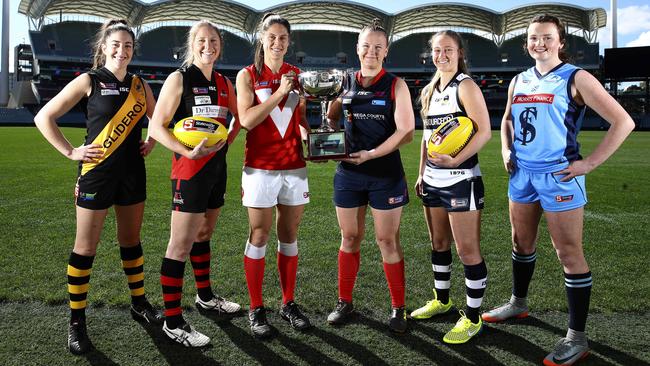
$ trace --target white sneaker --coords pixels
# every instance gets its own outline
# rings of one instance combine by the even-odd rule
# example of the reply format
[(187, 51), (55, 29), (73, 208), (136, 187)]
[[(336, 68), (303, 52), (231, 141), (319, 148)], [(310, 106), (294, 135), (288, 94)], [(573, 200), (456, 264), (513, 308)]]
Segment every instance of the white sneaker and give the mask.
[(194, 302), (199, 310), (204, 310), (213, 311), (217, 312), (221, 314), (233, 314), (239, 312), (241, 309), (241, 305), (227, 300), (219, 296), (214, 296), (210, 301), (205, 301), (201, 300), (197, 294)]
[(168, 328), (165, 320), (163, 327), (164, 333), (171, 339), (187, 347), (202, 347), (206, 345), (210, 342), (210, 338), (203, 334), (197, 331), (187, 323), (182, 324), (180, 327), (173, 329)]

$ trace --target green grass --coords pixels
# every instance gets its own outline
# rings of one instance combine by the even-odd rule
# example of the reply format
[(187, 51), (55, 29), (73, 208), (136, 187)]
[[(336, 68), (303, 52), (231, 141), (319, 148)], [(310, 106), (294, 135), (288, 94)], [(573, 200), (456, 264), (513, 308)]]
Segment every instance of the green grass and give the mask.
[[(67, 315), (66, 264), (74, 239), (75, 222), (73, 196), (77, 167), (47, 144), (35, 128), (0, 128), (0, 246), (0, 319), (13, 319), (18, 325), (0, 321), (0, 329), (17, 335), (3, 339), (0, 349), (0, 364), (49, 363), (134, 364), (128, 355), (136, 350), (143, 364), (176, 363), (192, 359), (196, 363), (375, 363), (442, 363), (513, 364), (538, 363), (566, 326), (566, 304), (562, 273), (545, 228), (541, 224), (537, 266), (529, 298), (536, 318), (520, 326), (509, 324), (488, 328), (487, 335), (457, 349), (444, 346), (439, 340), (453, 322), (452, 318), (420, 323), (411, 322), (411, 332), (404, 337), (393, 337), (384, 330), (390, 302), (369, 215), (367, 233), (362, 249), (362, 262), (355, 292), (355, 304), (362, 315), (354, 325), (337, 330), (323, 324), (336, 299), (336, 263), (339, 234), (331, 198), (334, 163), (309, 165), (311, 202), (307, 207), (300, 231), (300, 262), (296, 298), (318, 327), (304, 337), (288, 329), (275, 314), (270, 318), (281, 334), (268, 344), (250, 340), (245, 317), (218, 323), (189, 311), (190, 322), (213, 338), (214, 347), (194, 354), (165, 343), (158, 331), (138, 326), (126, 318), (129, 299), (125, 276), (121, 270), (112, 214), (108, 217), (93, 269), (89, 297), (90, 334), (99, 351), (84, 359), (73, 358), (63, 350)], [(585, 211), (584, 244), (594, 280), (588, 333), (599, 342), (592, 364), (650, 362), (649, 351), (633, 352), (641, 347), (645, 331), (635, 327), (635, 321), (644, 323), (650, 301), (650, 275), (645, 267), (649, 256), (650, 199), (644, 184), (650, 180), (650, 164), (647, 159), (650, 134), (635, 132), (613, 157), (586, 178), (589, 202)], [(481, 153), (481, 165), (486, 187), (486, 207), (483, 214), (481, 247), (490, 275), (484, 306), (489, 308), (507, 299), (510, 293), (510, 230), (507, 207), (507, 177), (500, 160), (497, 134)], [(242, 135), (228, 153), (229, 177), (226, 203), (213, 238), (213, 286), (224, 296), (246, 305), (248, 301), (242, 261), (248, 229), (245, 209), (241, 206), (239, 190), (243, 152)], [(157, 306), (162, 304), (158, 275), (169, 234), (169, 186), (170, 152), (159, 145), (147, 159), (148, 193), (142, 236), (145, 254), (146, 289), (149, 297)], [(420, 203), (414, 195), (402, 218), (401, 239), (406, 259), (407, 307), (416, 308), (430, 297), (432, 276), (429, 258), (430, 246)], [(276, 311), (281, 298), (274, 250), (268, 251), (264, 293), (265, 304)], [(418, 143), (412, 143), (401, 150), (410, 186), (415, 182)], [(451, 295), (456, 303), (464, 303), (462, 265), (455, 255)], [(585, 156), (602, 140), (603, 132), (584, 131), (580, 136)], [(183, 305), (191, 309), (194, 292), (190, 271), (186, 270)], [(18, 336), (18, 329), (36, 335), (40, 344), (25, 346)], [(75, 144), (81, 144), (85, 130), (65, 128), (64, 133)], [(599, 329), (605, 323), (611, 332)]]

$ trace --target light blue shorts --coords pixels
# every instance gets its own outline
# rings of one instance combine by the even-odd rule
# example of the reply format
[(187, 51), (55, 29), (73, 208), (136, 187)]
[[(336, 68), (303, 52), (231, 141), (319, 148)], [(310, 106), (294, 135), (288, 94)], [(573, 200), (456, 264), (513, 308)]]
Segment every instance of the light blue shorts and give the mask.
[(566, 182), (561, 182), (562, 175), (553, 175), (553, 173), (538, 173), (525, 170), (517, 167), (511, 175), (509, 181), (508, 195), (510, 200), (517, 203), (532, 203), (540, 200), (541, 207), (546, 211), (552, 211), (554, 212), (570, 210), (584, 206), (587, 202), (587, 198), (585, 184), (585, 176), (578, 176)]

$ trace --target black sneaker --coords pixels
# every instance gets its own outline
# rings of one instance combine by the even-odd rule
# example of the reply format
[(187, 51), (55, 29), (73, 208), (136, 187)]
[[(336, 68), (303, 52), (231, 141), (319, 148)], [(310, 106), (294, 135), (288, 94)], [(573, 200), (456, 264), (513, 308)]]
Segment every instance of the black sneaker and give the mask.
[(293, 301), (289, 301), (289, 302), (283, 305), (280, 310), (279, 313), (283, 320), (287, 320), (293, 329), (301, 331), (305, 330), (311, 327), (311, 324), (308, 318), (303, 314), (301, 312), (297, 304)]
[(88, 337), (87, 332), (85, 320), (84, 318), (80, 318), (82, 319), (76, 320), (69, 325), (68, 342), (68, 347), (70, 352), (76, 355), (80, 355), (86, 353), (91, 349), (92, 345)]
[(260, 339), (264, 339), (270, 337), (272, 333), (272, 329), (267, 320), (266, 315), (266, 310), (263, 305), (252, 310), (250, 310), (248, 315), (250, 323), (250, 327), (252, 335), (256, 338)]
[(154, 309), (152, 305), (146, 300), (136, 305), (132, 303), (130, 309), (131, 315), (134, 320), (139, 321), (143, 321), (152, 324), (158, 325), (163, 324), (164, 318), (163, 314), (161, 311)]
[(336, 325), (341, 325), (346, 323), (350, 315), (354, 309), (352, 302), (347, 302), (341, 299), (339, 299), (335, 308), (328, 316), (327, 320), (329, 324)]
[(407, 321), (406, 316), (405, 307), (401, 307), (397, 308), (393, 308), (391, 314), (389, 321), (389, 328), (392, 332), (401, 333), (406, 332), (407, 328)]

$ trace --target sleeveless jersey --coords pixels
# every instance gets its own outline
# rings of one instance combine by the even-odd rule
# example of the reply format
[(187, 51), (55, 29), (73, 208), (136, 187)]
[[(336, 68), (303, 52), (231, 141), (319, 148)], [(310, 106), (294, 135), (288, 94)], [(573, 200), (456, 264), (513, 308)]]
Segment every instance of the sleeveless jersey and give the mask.
[[(423, 140), (426, 145), (435, 129), (445, 122), (459, 116), (468, 117), (459, 97), (459, 87), (461, 82), (466, 79), (472, 79), (468, 75), (458, 72), (444, 88), (440, 91), (438, 87), (435, 88), (430, 101), (429, 108), (424, 122)], [(456, 168), (444, 168), (436, 166), (427, 159), (423, 176), (423, 180), (428, 184), (435, 187), (447, 187), (469, 178), (482, 175), (478, 163), (478, 155), (476, 154), (470, 157)]]
[[(372, 81), (368, 87), (363, 87), (361, 83), (361, 72), (356, 72), (354, 77), (350, 77), (349, 85), (341, 96), (344, 118), (346, 140), (349, 152), (356, 152), (362, 150), (372, 150), (379, 146), (395, 132), (396, 128), (394, 117), (395, 88), (397, 77), (383, 69)], [(374, 159), (369, 160), (359, 165), (350, 164), (342, 161), (339, 166), (344, 169), (378, 177), (389, 177), (398, 179), (404, 176), (399, 150), (395, 150), (387, 155)]]
[[(192, 116), (211, 117), (228, 128), (227, 117), (229, 112), (228, 105), (228, 85), (224, 76), (214, 70), (211, 76), (211, 80), (207, 80), (200, 69), (193, 64), (178, 70), (183, 78), (183, 90), (180, 103), (175, 114), (176, 120)], [(218, 151), (197, 160), (188, 159), (177, 153), (173, 153), (171, 179), (189, 180), (201, 170), (213, 168), (226, 158), (227, 145)]]
[[(302, 157), (302, 146), (300, 130), (299, 95), (293, 90), (278, 104), (262, 122), (247, 132), (246, 138), (244, 166), (258, 169), (271, 170), (286, 170), (302, 168), (306, 166)], [(278, 73), (273, 73), (269, 67), (264, 64), (264, 69), (258, 78), (255, 66), (251, 65), (246, 68), (250, 75), (253, 89), (255, 94), (254, 105), (259, 105), (268, 99), (279, 87), (282, 75), (292, 71), (298, 76), (300, 70), (296, 67), (284, 62)]]
[(514, 132), (512, 151), (517, 165), (531, 171), (543, 173), (558, 171), (566, 167), (572, 161), (581, 159), (577, 137), (586, 108), (577, 104), (571, 96), (571, 86), (576, 72), (580, 69), (572, 65), (562, 63), (543, 76), (533, 67), (517, 75), (515, 79), (512, 101), (511, 115)]
[(85, 138), (85, 144), (99, 144), (103, 149), (104, 154), (97, 162), (89, 163), (79, 162), (80, 175), (84, 175), (88, 172), (118, 174), (136, 168), (144, 167), (144, 161), (139, 150), (142, 128), (142, 118), (146, 113), (146, 93), (142, 80), (134, 74), (127, 73), (123, 81), (119, 81), (107, 68), (102, 68), (88, 72), (91, 82), (91, 93), (85, 104), (84, 112), (86, 116), (87, 134)]

